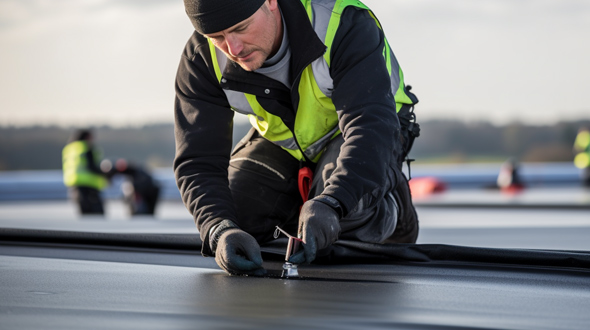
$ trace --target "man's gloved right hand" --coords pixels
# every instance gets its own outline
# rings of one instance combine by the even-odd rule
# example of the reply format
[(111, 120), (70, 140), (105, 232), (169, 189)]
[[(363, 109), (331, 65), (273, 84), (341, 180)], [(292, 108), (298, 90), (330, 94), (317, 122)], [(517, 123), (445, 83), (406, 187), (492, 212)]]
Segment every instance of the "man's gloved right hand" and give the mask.
[(218, 265), (224, 270), (233, 275), (252, 275), (263, 276), (266, 272), (262, 265), (262, 260), (260, 247), (254, 237), (242, 230), (237, 228), (230, 228), (222, 232), (219, 238), (215, 254), (215, 259)]
[(298, 236), (304, 241), (303, 249), (293, 255), (289, 258), (289, 262), (296, 263), (311, 263), (316, 257), (318, 251), (328, 247), (337, 240), (341, 230), (339, 222), (341, 215), (333, 207), (326, 204), (331, 201), (335, 205), (339, 205), (337, 201), (331, 197), (323, 196), (319, 196), (304, 203), (300, 213)]

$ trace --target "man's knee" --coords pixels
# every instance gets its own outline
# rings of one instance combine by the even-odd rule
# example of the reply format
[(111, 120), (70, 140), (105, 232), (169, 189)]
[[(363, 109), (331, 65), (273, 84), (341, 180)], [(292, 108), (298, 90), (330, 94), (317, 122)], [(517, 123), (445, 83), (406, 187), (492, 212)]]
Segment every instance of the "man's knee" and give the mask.
[(396, 180), (396, 186), (393, 195), (399, 207), (397, 226), (392, 236), (385, 240), (385, 243), (416, 243), (419, 231), (419, 222), (417, 213), (412, 201), (411, 193), (408, 182), (404, 174), (399, 170), (395, 168)]
[(349, 239), (372, 243), (379, 243), (391, 236), (395, 229), (398, 217), (398, 208), (395, 200), (390, 192), (383, 194), (378, 194), (377, 197), (371, 194), (365, 195), (353, 210), (350, 211), (348, 215), (341, 219), (342, 232), (341, 239)]
[(419, 227), (417, 213), (413, 204), (407, 179), (399, 169), (391, 167), (391, 184), (385, 184), (370, 194), (365, 195), (357, 205), (346, 217), (341, 220), (343, 233), (340, 238), (377, 243), (415, 243), (418, 236)]

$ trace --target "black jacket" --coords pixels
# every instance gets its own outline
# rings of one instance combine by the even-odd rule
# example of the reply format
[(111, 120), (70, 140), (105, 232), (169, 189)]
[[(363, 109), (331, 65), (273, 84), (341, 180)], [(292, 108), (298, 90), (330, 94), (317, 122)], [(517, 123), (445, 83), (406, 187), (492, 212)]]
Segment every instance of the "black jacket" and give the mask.
[[(381, 185), (388, 166), (396, 166), (397, 158), (401, 151), (399, 144), (400, 125), (395, 110), (395, 102), (383, 54), (384, 44), (384, 35), (367, 11), (349, 7), (344, 12), (332, 46), (330, 71), (334, 84), (332, 99), (336, 107), (339, 119), (339, 126), (345, 140), (339, 157), (338, 164), (323, 193), (338, 199), (346, 212), (352, 210), (364, 194), (370, 193)], [(195, 32), (189, 40), (183, 53), (177, 74), (176, 86), (175, 115), (176, 156), (174, 164), (176, 178), (184, 203), (193, 215), (203, 241), (208, 242), (209, 228), (225, 219), (235, 221), (236, 214), (228, 184), (228, 167), (232, 143), (232, 121), (234, 114), (216, 77), (206, 39)], [(245, 71), (235, 63), (230, 63), (223, 74), (227, 81), (222, 87), (257, 95), (257, 99), (266, 110), (282, 117), (288, 127), (294, 119), (299, 97), (296, 87), (290, 90), (280, 83), (258, 73)], [(292, 54), (290, 71), (294, 86), (298, 85), (300, 73), (308, 64), (324, 54), (326, 48), (315, 33), (300, 1), (296, 0), (279, 0), (288, 33)], [(263, 93), (265, 89), (271, 89), (272, 98)], [(207, 251), (209, 247), (204, 244), (203, 251)]]

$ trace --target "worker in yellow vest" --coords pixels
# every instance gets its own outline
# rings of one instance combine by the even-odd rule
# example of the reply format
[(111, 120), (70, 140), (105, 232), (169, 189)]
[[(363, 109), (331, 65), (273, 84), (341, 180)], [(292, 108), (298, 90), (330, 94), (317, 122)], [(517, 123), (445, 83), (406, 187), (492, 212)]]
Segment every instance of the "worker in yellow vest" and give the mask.
[[(338, 239), (377, 243), (415, 243), (418, 235), (418, 217), (412, 202), (407, 180), (401, 169), (414, 140), (419, 134), (413, 110), (418, 100), (404, 82), (404, 76), (375, 14), (358, 0), (184, 0), (186, 12), (195, 29), (182, 54), (176, 81), (175, 118), (176, 155), (174, 166), (177, 183), (186, 206), (193, 216), (203, 241), (202, 254), (215, 257), (219, 266), (231, 274), (264, 274), (259, 244), (272, 240), (276, 226), (303, 240), (303, 249), (291, 256), (292, 263), (309, 263), (328, 254), (333, 243)], [(233, 119), (236, 112), (247, 116), (252, 126), (251, 130), (231, 152)]]
[(95, 149), (93, 145), (93, 137), (90, 130), (83, 129), (75, 132), (69, 142), (64, 148), (62, 152), (63, 174), (64, 184), (68, 187), (71, 198), (77, 202), (81, 214), (104, 214), (103, 202), (99, 191), (103, 189), (108, 185), (108, 180), (99, 166), (101, 157), (100, 152)]
[(582, 170), (582, 182), (585, 187), (590, 187), (590, 130), (585, 127), (579, 129), (578, 134), (575, 140), (574, 145), (574, 150), (576, 154), (574, 161), (575, 166)]

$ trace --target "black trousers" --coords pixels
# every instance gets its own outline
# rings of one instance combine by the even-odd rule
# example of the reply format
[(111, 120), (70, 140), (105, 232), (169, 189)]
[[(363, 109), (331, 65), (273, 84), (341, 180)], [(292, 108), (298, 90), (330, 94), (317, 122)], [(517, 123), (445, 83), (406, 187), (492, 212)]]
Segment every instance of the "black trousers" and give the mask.
[(70, 193), (73, 199), (77, 202), (79, 209), (80, 214), (84, 215), (87, 214), (104, 214), (103, 202), (100, 195), (100, 191), (96, 189), (87, 187), (72, 187)]
[[(287, 152), (281, 148), (261, 137), (253, 128), (236, 146), (232, 152), (229, 169), (229, 183), (238, 214), (237, 224), (256, 238), (258, 242), (263, 243), (272, 240), (275, 226), (279, 226), (296, 237), (299, 212), (302, 202), (297, 181), (300, 163)], [(408, 195), (407, 181), (395, 163), (391, 164), (379, 188), (363, 196), (355, 208), (350, 211), (340, 222), (342, 228), (340, 238), (365, 242), (416, 242), (418, 227), (416, 214), (409, 198), (411, 212), (402, 212), (399, 207), (407, 207), (407, 200), (400, 200), (398, 188), (400, 181), (405, 187)], [(310, 199), (322, 192), (325, 183), (335, 169), (343, 139), (340, 135), (329, 144), (314, 169), (314, 177), (309, 195)], [(396, 227), (405, 232), (395, 232)]]

